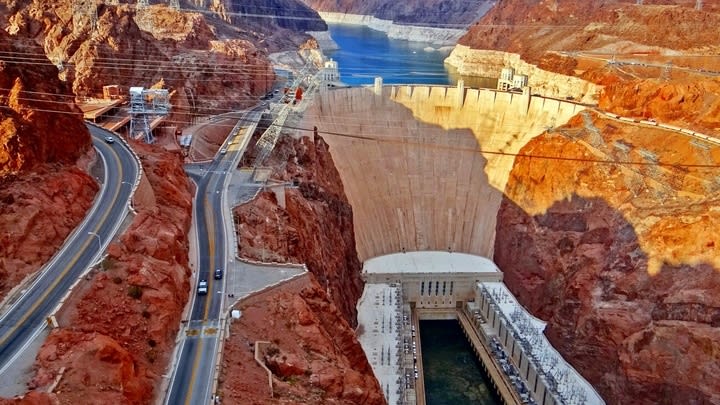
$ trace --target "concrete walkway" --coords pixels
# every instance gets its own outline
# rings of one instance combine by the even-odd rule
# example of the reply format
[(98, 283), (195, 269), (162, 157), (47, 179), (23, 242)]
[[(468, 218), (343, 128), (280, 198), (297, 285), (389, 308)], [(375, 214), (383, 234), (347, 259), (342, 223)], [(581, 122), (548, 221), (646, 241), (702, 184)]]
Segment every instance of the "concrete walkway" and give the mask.
[(306, 273), (304, 266), (269, 264), (254, 264), (237, 260), (229, 265), (226, 277), (226, 286), (225, 290), (228, 296), (225, 302), (225, 311), (231, 307), (239, 300), (246, 297), (252, 293), (280, 283), (291, 278)]

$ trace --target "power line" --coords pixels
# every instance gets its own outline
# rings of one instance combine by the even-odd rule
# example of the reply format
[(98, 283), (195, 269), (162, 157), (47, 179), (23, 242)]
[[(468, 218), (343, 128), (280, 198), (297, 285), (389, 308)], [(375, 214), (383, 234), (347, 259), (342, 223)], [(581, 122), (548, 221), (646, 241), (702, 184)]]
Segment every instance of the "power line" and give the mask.
[[(437, 149), (478, 153), (518, 158), (522, 158), (544, 160), (551, 160), (611, 165), (643, 166), (652, 167), (664, 167), (682, 169), (715, 169), (720, 168), (719, 164), (667, 163), (659, 161), (604, 160), (598, 159), (557, 156), (535, 154), (506, 152), (497, 150), (488, 150), (480, 148), (472, 148), (448, 145), (441, 145), (418, 142), (412, 142), (407, 140), (413, 138), (415, 134), (404, 137), (380, 137), (339, 132), (318, 130), (319, 134), (339, 137), (357, 140), (407, 145), (413, 145)], [(300, 131), (312, 133), (314, 129), (299, 127), (285, 124), (279, 126), (271, 123), (270, 126), (277, 126), (283, 129)], [(43, 112), (74, 115), (79, 116), (79, 113), (47, 109), (39, 109), (29, 108), (28, 110)], [(254, 120), (240, 118), (237, 120), (254, 123)], [(7, 106), (0, 106), (0, 108), (11, 109)]]

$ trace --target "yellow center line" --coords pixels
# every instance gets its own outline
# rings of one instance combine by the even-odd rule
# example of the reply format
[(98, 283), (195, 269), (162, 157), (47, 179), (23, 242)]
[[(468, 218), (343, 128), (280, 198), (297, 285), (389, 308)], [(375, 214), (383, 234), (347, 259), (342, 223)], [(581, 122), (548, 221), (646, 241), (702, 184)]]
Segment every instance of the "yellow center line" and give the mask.
[[(90, 243), (94, 243), (93, 239), (96, 237), (94, 235), (93, 238), (88, 238), (81, 248), (73, 257), (69, 265), (65, 267), (58, 277), (56, 277), (54, 282), (46, 289), (40, 298), (36, 300), (34, 304), (29, 308), (12, 329), (9, 330), (0, 340), (0, 345), (4, 343), (17, 329), (21, 327), (30, 316), (37, 310), (38, 306), (42, 304), (48, 296), (65, 277), (69, 271), (73, 268), (79, 259), (79, 258), (85, 251)], [(101, 225), (105, 222), (111, 211), (112, 210), (106, 210), (97, 226), (92, 232), (97, 233)], [(122, 166), (118, 155), (114, 148), (107, 148), (112, 152), (113, 156), (118, 163), (120, 177), (122, 177)], [(115, 191), (113, 200), (115, 200), (119, 194), (122, 183), (120, 181), (114, 191)]]
[[(204, 340), (202, 336), (197, 340), (199, 341), (195, 357), (193, 361), (192, 369), (190, 379), (188, 383), (189, 388), (187, 391), (187, 395), (184, 402), (184, 405), (189, 405), (192, 397), (193, 387), (193, 383), (195, 379), (196, 373), (199, 366), (199, 362), (201, 357)], [(180, 365), (177, 366), (180, 367)]]

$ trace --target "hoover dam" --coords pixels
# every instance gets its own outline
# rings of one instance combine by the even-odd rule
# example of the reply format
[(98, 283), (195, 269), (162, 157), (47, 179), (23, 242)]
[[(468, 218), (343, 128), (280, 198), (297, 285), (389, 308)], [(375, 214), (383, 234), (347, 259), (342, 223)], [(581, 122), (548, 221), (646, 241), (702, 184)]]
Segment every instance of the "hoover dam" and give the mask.
[(316, 127), (328, 144), (347, 196), (353, 208), (357, 249), (360, 261), (395, 252), (431, 250), (466, 252), (489, 258), (493, 257), (497, 213), (515, 156), (527, 142), (550, 127), (562, 124), (586, 107), (580, 104), (537, 96), (484, 89), (466, 89), (461, 87), (425, 86), (385, 86), (330, 90), (321, 92), (306, 112), (300, 126), (306, 128)]
[[(364, 263), (363, 277), (367, 284), (358, 304), (358, 320), (366, 332), (359, 337), (389, 403), (425, 404), (422, 356), (414, 331), (423, 319), (458, 319), (504, 403), (603, 403), (596, 391), (563, 360), (541, 334), (546, 324), (527, 313), (503, 285), (501, 271), (492, 262), (499, 211), (511, 170), (522, 148), (532, 139), (587, 109), (582, 104), (535, 95), (526, 87), (521, 93), (465, 88), (461, 80), (456, 87), (384, 85), (379, 77), (373, 87), (321, 90), (304, 113), (299, 128), (311, 128), (325, 139), (353, 210), (357, 257)], [(572, 378), (555, 386), (553, 370), (541, 358), (555, 356)], [(502, 362), (511, 355), (519, 371)], [(534, 339), (533, 348), (518, 349), (528, 339)], [(393, 328), (393, 319), (403, 319), (406, 326)], [(493, 363), (490, 353), (500, 356)], [(396, 349), (403, 343), (405, 354)], [(505, 369), (492, 367), (505, 364)]]

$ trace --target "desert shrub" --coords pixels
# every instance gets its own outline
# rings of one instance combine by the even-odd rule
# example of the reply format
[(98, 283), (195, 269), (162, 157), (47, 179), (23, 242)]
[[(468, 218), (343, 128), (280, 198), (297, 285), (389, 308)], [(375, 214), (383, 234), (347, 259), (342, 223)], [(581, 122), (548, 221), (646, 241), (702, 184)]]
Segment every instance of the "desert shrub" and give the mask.
[(140, 299), (142, 295), (142, 289), (140, 286), (134, 285), (130, 285), (128, 288), (128, 295), (133, 298), (136, 299)]

